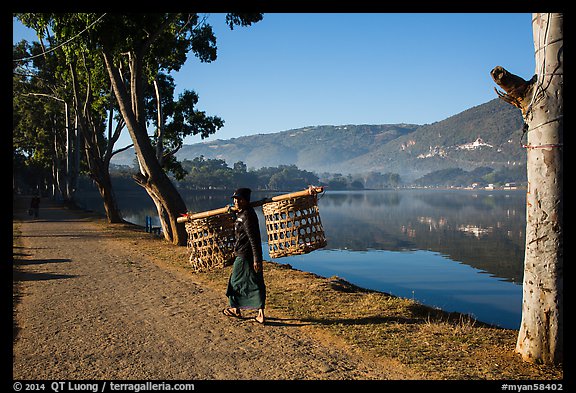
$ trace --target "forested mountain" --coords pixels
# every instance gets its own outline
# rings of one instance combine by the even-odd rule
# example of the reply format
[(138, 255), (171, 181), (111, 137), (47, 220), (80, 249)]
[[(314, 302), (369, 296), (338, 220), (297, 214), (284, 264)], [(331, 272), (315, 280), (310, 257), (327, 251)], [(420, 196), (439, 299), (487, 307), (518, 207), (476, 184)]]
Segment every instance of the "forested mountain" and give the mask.
[[(525, 153), (520, 145), (522, 122), (520, 111), (497, 98), (438, 122), (424, 125), (407, 124), (314, 126), (274, 133), (247, 136), (225, 140), (219, 140), (183, 146), (177, 154), (179, 160), (191, 160), (200, 156), (225, 160), (229, 166), (242, 160), (249, 169), (282, 165), (295, 165), (299, 168), (318, 173), (324, 172), (350, 174), (374, 172), (389, 173), (398, 173), (404, 181), (411, 181), (433, 171), (457, 167), (468, 171), (480, 167), (490, 167), (496, 169), (525, 164)], [(128, 151), (115, 160), (116, 164), (132, 165), (134, 151)]]
[(496, 169), (525, 165), (526, 159), (524, 150), (521, 146), (522, 128), (523, 122), (520, 110), (498, 99), (472, 108), (441, 121), (422, 126), (409, 135), (401, 136), (384, 145), (376, 146), (368, 153), (350, 160), (346, 163), (353, 173), (360, 168), (370, 171), (375, 170), (399, 173), (404, 180), (412, 180), (434, 171), (451, 168), (461, 168), (468, 171), (480, 167), (490, 167)]

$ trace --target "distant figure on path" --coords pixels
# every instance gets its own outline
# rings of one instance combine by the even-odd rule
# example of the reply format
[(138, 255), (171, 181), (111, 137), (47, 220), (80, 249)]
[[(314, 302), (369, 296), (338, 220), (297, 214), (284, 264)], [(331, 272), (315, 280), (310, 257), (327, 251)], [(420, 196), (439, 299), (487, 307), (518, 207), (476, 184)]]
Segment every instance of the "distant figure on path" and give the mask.
[(30, 216), (34, 216), (34, 218), (38, 218), (39, 214), (40, 197), (39, 196), (35, 196), (31, 199), (29, 213)]
[(240, 309), (258, 309), (258, 314), (254, 319), (261, 324), (265, 323), (264, 311), (266, 294), (266, 289), (263, 276), (262, 259), (262, 248), (258, 217), (250, 203), (251, 190), (247, 188), (238, 188), (233, 195), (234, 204), (238, 212), (235, 222), (235, 249), (236, 257), (229, 280), (226, 293), (230, 305), (222, 311), (226, 316), (242, 318)]

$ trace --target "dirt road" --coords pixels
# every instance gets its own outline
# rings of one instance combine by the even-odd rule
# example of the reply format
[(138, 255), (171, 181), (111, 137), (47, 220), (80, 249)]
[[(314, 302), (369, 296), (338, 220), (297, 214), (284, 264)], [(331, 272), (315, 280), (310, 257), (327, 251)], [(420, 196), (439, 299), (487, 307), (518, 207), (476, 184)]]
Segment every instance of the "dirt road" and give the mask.
[(14, 265), (13, 379), (153, 379), (202, 380), (271, 379), (278, 380), (301, 379), (410, 379), (418, 377), (398, 368), (358, 356), (353, 350), (313, 336), (297, 321), (269, 314), (269, 325), (262, 326), (249, 319), (241, 320), (223, 316), (220, 310), (227, 305), (225, 295), (196, 281), (192, 273), (162, 265), (142, 252), (140, 241), (120, 236), (101, 219), (78, 210), (70, 209), (43, 199), (38, 219), (26, 215), (26, 200), (16, 200), (14, 207)]

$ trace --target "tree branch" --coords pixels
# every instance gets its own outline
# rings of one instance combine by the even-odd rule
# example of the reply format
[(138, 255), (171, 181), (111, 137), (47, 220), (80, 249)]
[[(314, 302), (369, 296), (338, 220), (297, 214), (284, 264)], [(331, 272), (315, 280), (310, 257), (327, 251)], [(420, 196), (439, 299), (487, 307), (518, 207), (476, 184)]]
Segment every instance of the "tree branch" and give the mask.
[(512, 74), (500, 66), (496, 66), (490, 73), (495, 83), (502, 88), (506, 92), (502, 92), (494, 88), (498, 96), (506, 102), (520, 109), (524, 115), (526, 114), (531, 101), (534, 84), (536, 83), (537, 75), (534, 75), (529, 82), (516, 75)]
[(111, 156), (113, 156), (119, 153), (129, 149), (130, 148), (134, 146), (134, 144), (130, 144), (126, 146), (117, 150), (113, 151), (111, 154)]

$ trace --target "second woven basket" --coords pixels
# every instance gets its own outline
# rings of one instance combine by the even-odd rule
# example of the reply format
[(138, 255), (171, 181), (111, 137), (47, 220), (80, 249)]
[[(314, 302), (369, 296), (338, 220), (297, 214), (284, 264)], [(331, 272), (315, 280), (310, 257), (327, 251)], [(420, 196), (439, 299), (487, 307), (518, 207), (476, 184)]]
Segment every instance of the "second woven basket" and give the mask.
[(327, 243), (320, 218), (317, 201), (317, 195), (313, 194), (267, 203), (262, 206), (263, 212), (265, 218), (269, 252), (271, 258), (278, 258), (293, 255), (305, 254), (320, 248), (325, 247)]

